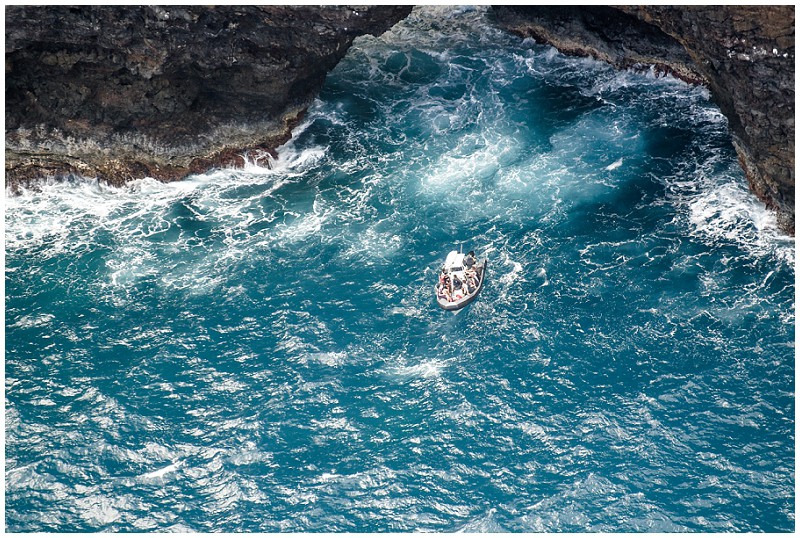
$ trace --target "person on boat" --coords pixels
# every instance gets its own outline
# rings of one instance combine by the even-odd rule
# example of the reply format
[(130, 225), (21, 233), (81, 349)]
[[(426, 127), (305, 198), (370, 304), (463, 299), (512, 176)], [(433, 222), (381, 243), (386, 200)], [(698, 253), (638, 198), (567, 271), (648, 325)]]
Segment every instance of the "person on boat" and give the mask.
[(468, 280), (464, 285), (464, 288), (467, 294), (471, 294), (475, 291), (476, 287), (475, 285), (474, 285), (472, 280)]
[(478, 285), (478, 280), (477, 273), (474, 268), (470, 268), (465, 271), (469, 294), (476, 289)]
[(438, 291), (438, 297), (442, 299), (444, 299), (448, 302), (452, 302), (452, 300), (451, 295), (446, 285), (443, 284), (439, 286)]
[(462, 282), (456, 274), (455, 273), (452, 277), (452, 288), (450, 289), (459, 289), (461, 288), (463, 283)]
[(469, 269), (470, 269), (475, 265), (476, 261), (474, 254), (474, 251), (470, 251), (464, 259), (464, 265)]
[(443, 273), (440, 277), (440, 283), (442, 288), (446, 290), (451, 294), (452, 292), (452, 283), (450, 278), (448, 274), (445, 273), (443, 268)]

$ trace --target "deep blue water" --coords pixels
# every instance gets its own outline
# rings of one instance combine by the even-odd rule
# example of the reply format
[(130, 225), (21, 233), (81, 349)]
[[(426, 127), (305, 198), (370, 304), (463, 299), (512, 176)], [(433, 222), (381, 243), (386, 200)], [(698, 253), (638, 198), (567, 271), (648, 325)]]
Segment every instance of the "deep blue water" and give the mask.
[[(646, 73), (619, 72), (589, 59), (572, 58), (496, 30), (487, 11), (439, 7), (418, 12), (382, 38), (361, 37), (329, 78), (320, 97), (277, 160), (254, 158), (245, 169), (216, 171), (167, 186), (145, 178), (119, 190), (81, 179), (6, 198), (5, 483), (7, 531), (790, 531), (795, 528), (794, 243), (777, 232), (773, 217), (749, 193), (720, 113), (705, 90)], [(461, 245), (489, 258), (488, 282), (477, 301), (456, 316), (437, 309), (431, 290), (446, 252)]]

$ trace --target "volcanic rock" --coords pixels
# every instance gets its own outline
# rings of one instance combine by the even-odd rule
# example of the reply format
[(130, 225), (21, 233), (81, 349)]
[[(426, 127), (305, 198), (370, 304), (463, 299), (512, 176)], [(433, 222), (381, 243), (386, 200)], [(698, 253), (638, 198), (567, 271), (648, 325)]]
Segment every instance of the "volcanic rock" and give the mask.
[(10, 188), (33, 177), (79, 174), (116, 184), (146, 176), (168, 181), (219, 165), (242, 164), (244, 150), (271, 151), (291, 137), (291, 127), (297, 123), (322, 87), (327, 74), (345, 54), (355, 38), (364, 34), (380, 35), (411, 12), (411, 6), (6, 6), (6, 183)]
[(733, 143), (752, 191), (777, 213), (778, 223), (787, 233), (794, 234), (794, 53), (794, 6), (542, 6), (496, 7), (494, 11), (501, 25), (514, 33), (550, 44), (567, 54), (588, 55), (622, 68), (644, 65), (655, 65), (659, 71), (671, 73), (689, 82), (705, 84), (728, 121)]

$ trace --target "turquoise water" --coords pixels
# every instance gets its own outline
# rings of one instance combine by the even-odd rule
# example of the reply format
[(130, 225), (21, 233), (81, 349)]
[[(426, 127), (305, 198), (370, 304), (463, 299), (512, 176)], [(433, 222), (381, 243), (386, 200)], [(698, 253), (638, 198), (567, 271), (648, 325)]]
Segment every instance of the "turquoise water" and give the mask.
[[(7, 531), (791, 531), (795, 528), (794, 243), (777, 232), (773, 218), (749, 193), (720, 113), (705, 90), (647, 73), (620, 72), (588, 59), (571, 58), (496, 30), (486, 9), (422, 9), (382, 38), (361, 37), (329, 78), (320, 97), (276, 161), (256, 154), (243, 170), (219, 170), (166, 186), (145, 178), (119, 190), (83, 178), (6, 198), (5, 485)], [(461, 246), (489, 259), (488, 281), (478, 300), (456, 316), (438, 309), (431, 290), (447, 251)]]

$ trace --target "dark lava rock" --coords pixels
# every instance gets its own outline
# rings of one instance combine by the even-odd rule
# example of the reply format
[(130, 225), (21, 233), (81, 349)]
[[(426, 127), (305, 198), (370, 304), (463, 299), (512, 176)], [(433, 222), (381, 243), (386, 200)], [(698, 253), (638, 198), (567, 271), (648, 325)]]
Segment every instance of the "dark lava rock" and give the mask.
[(290, 138), (291, 130), (319, 92), (329, 71), (340, 61), (355, 38), (364, 34), (380, 35), (411, 12), (411, 6), (75, 6), (6, 6), (6, 182), (12, 187), (30, 178), (74, 174), (100, 178), (116, 185), (145, 175), (168, 181), (218, 165), (242, 164), (243, 149), (271, 150)]
[(753, 192), (777, 213), (779, 225), (788, 233), (794, 235), (794, 65), (794, 6), (729, 6), (544, 6), (496, 7), (495, 12), (501, 25), (514, 33), (548, 43), (568, 54), (589, 55), (624, 69), (639, 64), (656, 66), (660, 71), (669, 72), (687, 81), (707, 85), (720, 109), (728, 119), (733, 142)]

